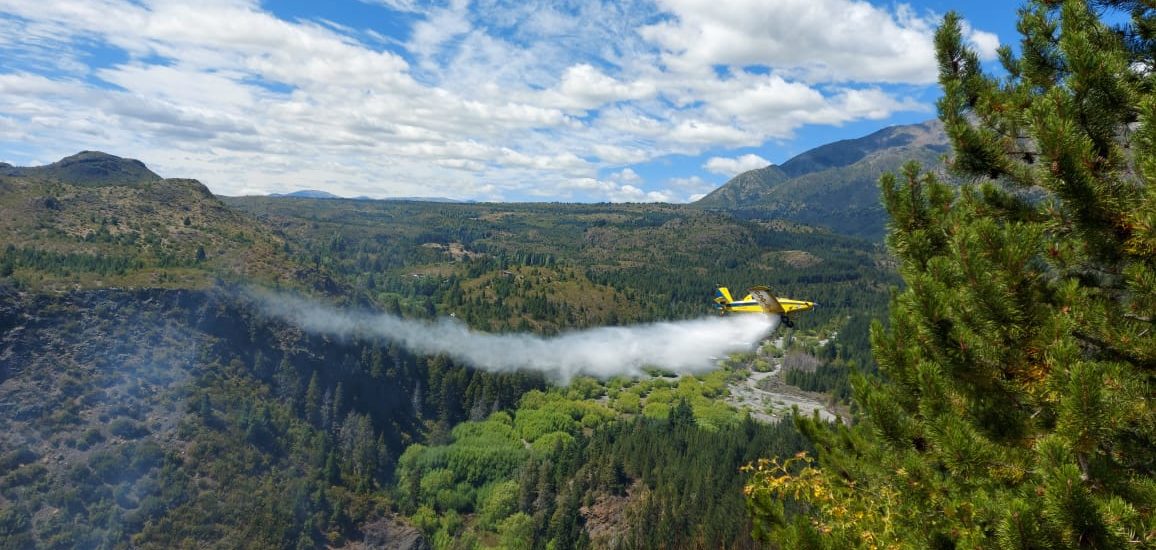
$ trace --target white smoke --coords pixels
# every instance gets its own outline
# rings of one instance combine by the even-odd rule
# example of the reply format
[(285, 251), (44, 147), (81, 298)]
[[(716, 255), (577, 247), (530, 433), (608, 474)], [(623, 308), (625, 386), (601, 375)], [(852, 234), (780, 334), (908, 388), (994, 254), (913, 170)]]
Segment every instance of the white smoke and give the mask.
[(542, 372), (549, 378), (565, 383), (580, 374), (605, 379), (618, 375), (639, 376), (645, 367), (656, 367), (677, 373), (699, 373), (715, 369), (719, 359), (731, 353), (750, 350), (778, 326), (778, 320), (757, 314), (707, 318), (616, 327), (601, 327), (570, 332), (551, 337), (528, 334), (493, 334), (473, 330), (457, 320), (443, 319), (435, 322), (405, 319), (388, 314), (340, 310), (316, 301), (264, 291), (253, 291), (252, 296), (263, 311), (312, 333), (343, 337), (368, 337), (389, 340), (419, 354), (444, 354), (460, 362), (491, 372), (523, 370)]

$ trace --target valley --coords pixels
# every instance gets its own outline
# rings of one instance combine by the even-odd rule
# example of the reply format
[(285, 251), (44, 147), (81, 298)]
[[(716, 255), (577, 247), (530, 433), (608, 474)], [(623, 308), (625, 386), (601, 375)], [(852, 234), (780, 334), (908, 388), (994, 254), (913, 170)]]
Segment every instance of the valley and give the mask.
[(1150, 0), (719, 2), (351, 2), (0, 1), (0, 508), (0, 549), (534, 550), (1153, 549), (1156, 541), (1156, 3)]
[[(347, 547), (405, 539), (412, 548), (583, 546), (605, 535), (598, 521), (617, 524), (618, 540), (645, 546), (664, 539), (680, 546), (713, 539), (735, 548), (753, 544), (744, 525), (738, 467), (768, 453), (792, 453), (807, 446), (788, 417), (796, 404), (802, 414), (842, 410), (838, 398), (787, 386), (783, 359), (802, 355), (843, 370), (871, 368), (864, 327), (882, 311), (895, 277), (879, 244), (813, 227), (673, 205), (460, 204), (291, 197), (214, 198), (192, 181), (162, 179), (137, 162), (86, 152), (44, 169), (9, 169), (0, 182), (8, 238), (0, 255), (4, 303), (0, 316), (0, 406), (4, 413), (0, 446), (0, 532), (9, 546), (173, 547), (205, 540), (246, 547)], [(415, 354), (386, 338), (311, 333), (258, 307), (251, 294), (256, 287), (417, 322), (448, 318), (481, 333), (556, 336), (587, 328), (689, 320), (713, 315), (709, 300), (718, 282), (735, 287), (763, 284), (824, 303), (801, 319), (789, 342), (779, 335), (760, 352), (724, 358), (712, 373), (674, 377), (658, 364), (644, 377), (574, 378), (559, 386), (540, 373), (489, 374), (445, 356)], [(614, 512), (584, 528), (580, 507), (593, 502), (615, 502)], [(717, 461), (721, 451), (730, 465), (704, 477), (698, 460)], [(665, 527), (639, 531), (643, 516)], [(693, 518), (683, 504), (698, 501)]]

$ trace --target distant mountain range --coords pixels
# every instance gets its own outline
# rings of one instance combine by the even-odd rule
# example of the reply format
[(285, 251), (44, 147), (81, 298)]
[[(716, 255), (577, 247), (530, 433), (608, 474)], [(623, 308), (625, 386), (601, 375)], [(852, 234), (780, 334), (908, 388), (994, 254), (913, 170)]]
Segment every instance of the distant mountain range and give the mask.
[(343, 197), (324, 191), (318, 190), (301, 190), (289, 193), (270, 193), (268, 197), (282, 197), (305, 198), (328, 199), (339, 199)]
[(883, 173), (896, 171), (908, 161), (915, 160), (929, 167), (939, 166), (941, 157), (951, 149), (941, 121), (933, 120), (919, 124), (888, 127), (861, 138), (834, 142), (805, 152), (780, 165), (773, 165), (739, 174), (705, 197), (694, 203), (695, 207), (726, 211), (742, 217), (782, 219), (810, 225), (825, 226), (836, 232), (876, 239), (885, 233), (886, 213), (881, 204), (877, 181)]
[[(289, 193), (272, 193), (268, 195), (269, 197), (280, 198), (300, 198), (323, 199), (344, 199), (347, 197), (342, 197), (325, 191), (317, 190), (301, 190)], [(389, 197), (382, 199), (375, 199), (365, 196), (357, 196), (350, 200), (376, 200), (399, 201), (433, 202), (440, 203), (471, 203), (476, 201), (465, 201), (442, 197)]]
[[(792, 158), (781, 165), (771, 165), (739, 174), (689, 207), (722, 211), (740, 218), (785, 221), (828, 228), (834, 232), (877, 240), (885, 234), (887, 215), (880, 201), (877, 179), (885, 172), (895, 172), (906, 162), (915, 160), (930, 168), (940, 169), (943, 156), (949, 152), (950, 146), (941, 122), (934, 120), (918, 124), (888, 127), (861, 138), (838, 141), (815, 148)], [(57, 181), (82, 188), (94, 188), (114, 186), (147, 189), (167, 180), (148, 169), (142, 162), (93, 151), (84, 151), (45, 166), (21, 168), (0, 162), (0, 177)], [(345, 198), (326, 191), (306, 189), (284, 194), (273, 193), (268, 196), (280, 198), (338, 199)], [(447, 203), (474, 203), (442, 197), (392, 197), (381, 200)], [(212, 195), (199, 182), (180, 180), (208, 198)], [(357, 197), (353, 200), (375, 200), (368, 197)]]

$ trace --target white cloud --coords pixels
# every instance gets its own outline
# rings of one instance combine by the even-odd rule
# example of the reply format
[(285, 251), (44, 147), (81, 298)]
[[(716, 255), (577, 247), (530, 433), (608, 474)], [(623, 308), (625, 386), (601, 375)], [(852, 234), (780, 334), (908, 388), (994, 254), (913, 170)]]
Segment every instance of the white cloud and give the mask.
[(657, 91), (652, 83), (638, 81), (626, 83), (615, 80), (588, 64), (582, 63), (568, 68), (562, 75), (557, 87), (546, 91), (534, 100), (562, 108), (585, 110), (596, 108), (621, 101), (637, 100), (653, 96)]
[(737, 146), (754, 145), (761, 141), (760, 135), (750, 132), (736, 126), (704, 120), (683, 120), (666, 135), (672, 141), (685, 144), (704, 146), (709, 145)]
[(685, 200), (679, 202), (694, 202), (700, 199), (719, 186), (717, 184), (706, 181), (698, 176), (692, 176), (683, 178), (670, 178), (667, 182), (667, 186), (677, 189), (682, 193), (690, 193)]
[(729, 176), (733, 176), (748, 171), (767, 167), (771, 163), (765, 159), (755, 154), (747, 154), (736, 158), (714, 157), (710, 158), (703, 166), (704, 169), (711, 173)]
[(468, 0), (453, 0), (448, 7), (435, 10), (429, 13), (424, 21), (420, 21), (414, 25), (411, 39), (408, 45), (409, 50), (426, 60), (433, 58), (440, 53), (445, 43), (470, 32), (473, 28), (468, 19)]
[(633, 184), (639, 183), (643, 181), (640, 175), (638, 175), (633, 169), (627, 168), (612, 175), (611, 179), (618, 182)]
[(558, 182), (555, 188), (548, 190), (549, 193), (560, 194), (569, 198), (617, 203), (630, 202), (678, 202), (677, 195), (668, 189), (646, 190), (638, 186), (641, 182), (635, 179), (638, 175), (617, 173), (609, 179), (587, 178), (574, 178)]
[(968, 22), (964, 21), (961, 30), (966, 38), (970, 46), (974, 48), (981, 59), (988, 60), (997, 58), (997, 53), (1000, 46), (999, 38), (996, 34), (976, 29), (971, 26)]
[(419, 11), (419, 2), (416, 0), (359, 0), (365, 3), (382, 5), (395, 11), (404, 12), (413, 12), (415, 13)]
[(663, 46), (665, 62), (688, 72), (708, 73), (716, 66), (770, 66), (799, 76), (807, 81), (897, 82), (927, 84), (935, 81), (936, 73), (932, 42), (935, 20), (930, 17), (920, 17), (903, 4), (893, 13), (860, 0), (733, 0), (723, 3), (700, 0), (661, 0), (661, 4), (674, 14), (675, 18), (642, 28), (642, 35)]
[(624, 184), (609, 195), (612, 202), (674, 202), (674, 197), (668, 190), (646, 191), (629, 184)]
[(707, 182), (698, 176), (689, 176), (691, 177), (679, 178), (670, 178), (667, 183), (671, 186), (686, 190), (708, 190), (712, 189), (716, 186)]
[[(47, 159), (95, 148), (143, 159), (164, 175), (199, 177), (218, 193), (311, 186), (347, 196), (429, 195), (420, 191), (436, 184), (438, 195), (494, 199), (586, 193), (590, 200), (668, 201), (702, 189), (641, 180), (631, 166), (661, 158), (788, 139), (804, 124), (837, 125), (929, 108), (894, 91), (887, 82), (929, 82), (930, 29), (928, 20), (901, 6), (890, 11), (855, 0), (734, 1), (662, 0), (656, 6), (647, 2), (451, 1), (434, 7), (417, 0), (365, 0), (405, 14), (409, 33), (386, 36), (359, 21), (280, 19), (253, 0), (214, 0), (192, 3), (169, 0), (0, 0), (0, 139), (21, 143)], [(970, 40), (985, 52), (998, 41), (989, 33), (969, 29)], [(106, 59), (86, 53), (93, 47), (118, 53)], [(707, 161), (708, 171), (721, 170), (720, 157)]]
[(607, 145), (595, 143), (591, 145), (591, 150), (593, 155), (605, 163), (612, 165), (630, 164), (641, 162), (648, 159), (651, 153), (636, 147), (626, 147), (611, 145)]

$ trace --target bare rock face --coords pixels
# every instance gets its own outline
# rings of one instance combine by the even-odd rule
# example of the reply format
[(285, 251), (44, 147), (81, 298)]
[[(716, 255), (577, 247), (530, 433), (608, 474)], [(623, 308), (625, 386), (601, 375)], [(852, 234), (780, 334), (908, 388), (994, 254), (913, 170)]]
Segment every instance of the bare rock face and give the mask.
[(421, 532), (414, 527), (396, 518), (382, 518), (365, 525), (362, 530), (365, 536), (362, 541), (354, 543), (347, 547), (351, 550), (430, 550), (431, 547)]

